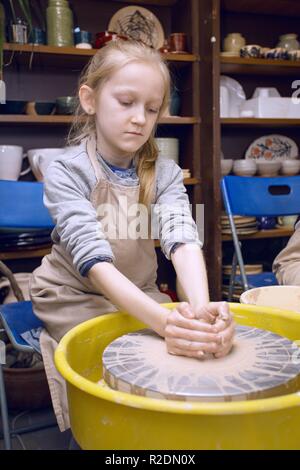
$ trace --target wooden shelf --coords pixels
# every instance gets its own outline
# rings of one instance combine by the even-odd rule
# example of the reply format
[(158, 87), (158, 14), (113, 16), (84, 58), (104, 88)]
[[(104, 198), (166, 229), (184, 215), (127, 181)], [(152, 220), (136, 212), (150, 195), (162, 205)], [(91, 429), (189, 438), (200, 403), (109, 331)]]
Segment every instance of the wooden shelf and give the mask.
[(196, 178), (185, 178), (183, 181), (186, 186), (191, 185), (195, 185), (200, 184), (200, 180)]
[(240, 126), (257, 127), (261, 126), (262, 127), (285, 127), (300, 126), (300, 119), (285, 119), (279, 118), (281, 119), (261, 118), (221, 118), (221, 122), (222, 126), (233, 126), (237, 127)]
[[(44, 45), (40, 45), (24, 44), (25, 45), (10, 43), (4, 43), (4, 52), (9, 53), (17, 53), (19, 57), (19, 55), (29, 55), (27, 54), (41, 55), (45, 57), (68, 56), (79, 59), (89, 58), (93, 56), (99, 49), (81, 49), (74, 47), (60, 47)], [(199, 57), (193, 54), (178, 54), (169, 53), (161, 55), (168, 61), (173, 62), (194, 62), (199, 60)]]
[[(18, 124), (36, 124), (59, 125), (67, 125), (71, 124), (73, 117), (68, 115), (45, 115), (47, 116), (39, 115), (0, 115), (0, 124), (5, 124), (9, 123)], [(171, 117), (162, 118), (159, 122), (159, 124), (170, 124), (181, 125), (196, 124), (200, 123), (200, 119), (195, 117), (185, 117), (169, 116)]]
[[(265, 230), (261, 230), (251, 235), (239, 235), (239, 239), (259, 239), (272, 238), (285, 237), (289, 237), (294, 233), (294, 229), (290, 228), (275, 228), (277, 229)], [(233, 238), (229, 235), (222, 235), (222, 240), (225, 241), (229, 241)]]
[(221, 73), (228, 74), (253, 74), (270, 75), (278, 74), (282, 75), (286, 74), (290, 76), (291, 75), (299, 75), (300, 71), (300, 61), (284, 60), (266, 59), (252, 58), (230, 57), (222, 57), (221, 55), (220, 59), (221, 65), (220, 64)]
[(49, 246), (37, 249), (29, 250), (30, 249), (25, 250), (11, 251), (4, 252), (0, 252), (0, 259), (3, 260), (19, 259), (32, 258), (43, 257), (51, 252), (51, 245), (49, 245)]

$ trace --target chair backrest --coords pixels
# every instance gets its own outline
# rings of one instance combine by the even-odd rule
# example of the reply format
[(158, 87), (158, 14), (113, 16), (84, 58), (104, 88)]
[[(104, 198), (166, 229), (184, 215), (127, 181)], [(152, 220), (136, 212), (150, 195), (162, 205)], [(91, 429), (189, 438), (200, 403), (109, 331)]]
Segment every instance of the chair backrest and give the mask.
[(43, 183), (37, 182), (32, 182), (0, 180), (0, 228), (53, 228), (54, 226), (53, 222), (49, 213), (43, 202)]
[(228, 176), (222, 177), (221, 186), (226, 212), (233, 215), (256, 216), (271, 216), (300, 214), (300, 175), (287, 177), (256, 177)]

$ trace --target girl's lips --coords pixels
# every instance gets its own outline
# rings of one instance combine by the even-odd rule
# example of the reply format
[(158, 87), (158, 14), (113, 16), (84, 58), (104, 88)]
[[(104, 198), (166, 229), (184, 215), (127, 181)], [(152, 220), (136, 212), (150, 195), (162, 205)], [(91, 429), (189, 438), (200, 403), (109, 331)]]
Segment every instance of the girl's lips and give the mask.
[(143, 135), (141, 133), (133, 132), (126, 132), (129, 134), (141, 136)]

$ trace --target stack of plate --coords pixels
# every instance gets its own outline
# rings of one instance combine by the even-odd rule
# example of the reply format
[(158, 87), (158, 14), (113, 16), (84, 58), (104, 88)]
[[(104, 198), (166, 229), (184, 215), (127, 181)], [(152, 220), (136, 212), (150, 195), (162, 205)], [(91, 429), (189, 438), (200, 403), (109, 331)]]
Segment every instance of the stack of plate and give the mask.
[[(223, 294), (224, 299), (227, 299), (229, 290), (229, 279), (231, 274), (232, 266), (230, 265), (223, 265), (222, 269), (223, 275), (222, 296)], [(246, 275), (258, 274), (263, 272), (263, 264), (245, 264), (245, 271)], [(240, 283), (238, 278), (235, 284), (233, 298), (234, 301), (239, 301), (239, 297), (243, 292), (243, 288)], [(240, 271), (239, 266), (237, 266), (236, 273), (237, 276), (240, 276)]]
[[(261, 264), (247, 264), (249, 265), (244, 265), (246, 275), (262, 273), (263, 271), (263, 265)], [(224, 277), (230, 277), (232, 266), (230, 265), (223, 265), (222, 271)], [(240, 270), (239, 266), (237, 266), (236, 273), (236, 275), (240, 275)]]
[[(242, 287), (240, 286), (235, 286), (233, 295), (232, 296), (232, 300), (238, 302), (239, 302), (240, 296), (244, 291)], [(229, 285), (222, 285), (222, 295), (224, 300), (227, 300), (228, 298), (229, 289)]]
[(183, 177), (184, 179), (191, 178), (191, 171), (188, 169), (182, 169)]
[[(239, 235), (248, 235), (256, 233), (258, 231), (257, 226), (257, 221), (255, 217), (238, 216), (234, 216), (234, 220), (238, 236)], [(226, 214), (222, 214), (221, 217), (221, 224), (222, 234), (225, 235), (229, 235), (231, 234), (231, 230), (228, 217)]]
[(25, 229), (22, 232), (18, 231), (0, 230), (0, 241), (1, 251), (13, 251), (27, 249), (32, 249), (39, 248), (43, 246), (48, 246), (52, 243), (51, 236), (51, 230), (33, 230)]

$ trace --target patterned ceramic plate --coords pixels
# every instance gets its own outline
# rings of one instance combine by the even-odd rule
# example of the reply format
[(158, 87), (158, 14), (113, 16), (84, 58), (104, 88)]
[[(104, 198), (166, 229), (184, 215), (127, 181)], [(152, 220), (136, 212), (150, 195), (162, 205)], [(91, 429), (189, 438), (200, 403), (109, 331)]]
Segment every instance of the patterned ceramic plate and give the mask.
[(298, 154), (298, 146), (293, 140), (286, 136), (273, 134), (260, 137), (253, 142), (246, 151), (245, 158), (249, 158), (259, 160), (281, 160), (297, 158)]
[(152, 47), (158, 49), (162, 47), (164, 43), (164, 32), (161, 24), (155, 15), (148, 9), (138, 6), (129, 6), (120, 9), (114, 14), (109, 23), (108, 30), (113, 31), (119, 34), (124, 35), (132, 39), (139, 40)]

